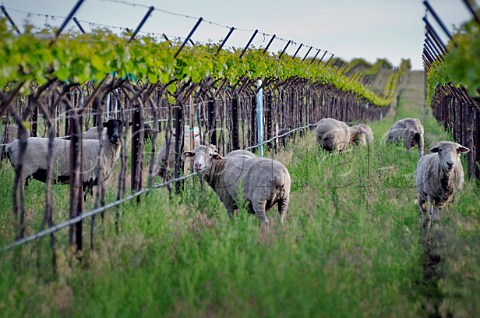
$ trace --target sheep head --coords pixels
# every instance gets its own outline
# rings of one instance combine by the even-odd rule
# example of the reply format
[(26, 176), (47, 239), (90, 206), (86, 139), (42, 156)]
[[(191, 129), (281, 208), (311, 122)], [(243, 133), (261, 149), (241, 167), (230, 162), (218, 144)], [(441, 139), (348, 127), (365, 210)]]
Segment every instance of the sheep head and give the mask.
[(435, 147), (430, 150), (431, 153), (437, 153), (439, 158), (439, 163), (442, 168), (443, 169), (448, 172), (452, 170), (456, 166), (460, 159), (460, 154), (467, 153), (471, 150), (459, 144), (454, 142), (443, 141), (438, 143)]
[(118, 145), (120, 142), (121, 131), (122, 125), (122, 121), (120, 120), (115, 119), (111, 119), (107, 121), (109, 122), (103, 123), (103, 127), (107, 127), (107, 137), (109, 141), (113, 144)]
[(194, 157), (194, 168), (197, 173), (200, 173), (205, 170), (211, 168), (213, 160), (220, 160), (223, 158), (215, 151), (217, 150), (209, 146), (200, 145), (196, 147), (193, 151), (184, 152), (185, 157)]

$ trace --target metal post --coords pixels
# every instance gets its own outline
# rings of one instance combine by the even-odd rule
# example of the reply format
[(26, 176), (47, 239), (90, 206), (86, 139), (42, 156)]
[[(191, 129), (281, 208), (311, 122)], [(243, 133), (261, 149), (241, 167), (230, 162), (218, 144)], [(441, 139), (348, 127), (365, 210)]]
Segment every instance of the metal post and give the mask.
[(452, 37), (448, 30), (441, 19), (440, 18), (436, 13), (435, 11), (426, 0), (422, 2), (426, 7), (428, 11), (430, 11), (432, 15), (437, 22), (448, 37), (451, 41)]
[(235, 93), (233, 97), (232, 104), (232, 111), (231, 115), (232, 121), (232, 132), (231, 130), (232, 138), (232, 150), (236, 150), (240, 148), (239, 143), (239, 123), (238, 119), (239, 97), (238, 93)]
[(216, 53), (217, 56), (233, 32), (235, 28), (233, 27), (231, 27), (227, 35), (224, 40), (223, 40)]
[[(142, 187), (142, 179), (143, 157), (143, 149), (144, 129), (143, 125), (141, 104), (138, 103), (133, 113), (132, 128), (132, 148), (131, 152), (132, 160), (131, 185), (132, 192), (140, 190)], [(140, 197), (137, 197), (137, 202), (139, 201)]]
[(279, 57), (279, 59), (281, 58), (288, 47), (292, 41), (290, 40), (289, 40), (281, 53)]
[[(313, 63), (321, 50), (322, 49), (317, 49), (317, 51), (312, 60), (311, 59), (311, 63)], [(323, 53), (326, 54), (326, 53), (327, 52)]]
[(64, 29), (68, 23), (72, 18), (78, 10), (85, 0), (79, 0), (69, 14), (65, 20), (57, 31), (55, 35), (54, 40), (53, 38), (49, 44), (49, 46), (50, 48)]
[[(321, 58), (320, 58), (318, 63), (320, 63), (323, 59), (327, 53), (329, 51), (325, 51)], [(331, 59), (333, 57), (333, 53), (332, 55)], [(327, 63), (328, 65), (328, 62)]]
[(187, 37), (182, 44), (176, 53), (175, 52), (174, 58), (176, 59), (186, 44), (190, 39), (191, 37), (198, 27), (203, 20), (203, 19), (204, 18), (200, 17), (193, 28), (190, 32)]
[[(82, 120), (75, 108), (71, 110), (70, 129), (71, 138), (70, 145), (70, 218), (72, 219), (82, 214), (83, 208), (83, 195), (82, 172), (82, 147), (81, 134)], [(70, 227), (70, 244), (75, 246), (77, 251), (82, 251), (82, 223), (81, 221)]]
[(239, 58), (241, 59), (249, 46), (258, 32), (258, 30), (255, 30), (253, 34), (245, 47), (242, 52)]
[(276, 36), (275, 34), (274, 34), (265, 48), (263, 52), (264, 53), (266, 53), (268, 49), (272, 43)]
[(335, 55), (330, 53), (331, 55), (327, 62), (325, 63), (325, 67), (327, 67), (330, 62), (334, 56)]
[(208, 104), (208, 123), (209, 139), (209, 143), (213, 144), (217, 146), (216, 130), (215, 109), (215, 100), (213, 96), (209, 101)]
[(87, 33), (85, 31), (81, 25), (76, 17), (73, 17), (73, 20), (77, 26), (80, 30), (82, 34), (83, 34)]
[(480, 18), (478, 14), (477, 14), (468, 0), (463, 0), (464, 3), (467, 7), (470, 12), (474, 17), (474, 18), (479, 25), (480, 23)]
[(294, 59), (303, 45), (304, 44), (300, 44), (300, 45), (297, 49), (295, 53), (292, 57), (292, 61)]
[[(303, 61), (304, 61), (312, 49), (313, 48), (311, 45), (310, 47), (302, 60)], [(318, 52), (317, 53), (318, 55)]]
[(152, 6), (150, 6), (149, 9), (137, 27), (131, 36), (129, 40), (130, 43), (132, 41), (143, 26), (146, 21), (154, 9), (154, 7)]
[(0, 4), (0, 8), (3, 13), (16, 32), (19, 34), (21, 34), (20, 30), (18, 28), (6, 10), (3, 4), (1, 6)]
[(441, 39), (435, 30), (430, 23), (426, 18), (424, 16), (422, 20), (426, 23), (427, 29), (427, 31), (431, 33), (433, 38), (436, 42), (438, 41), (437, 45), (438, 44), (442, 46), (441, 47), (446, 51), (446, 46)]
[(262, 142), (263, 144), (263, 95), (262, 80), (258, 80), (257, 86), (258, 90), (256, 97), (257, 109), (256, 107), (257, 119), (257, 125), (258, 143), (260, 152), (260, 156), (263, 157), (264, 156), (263, 147)]

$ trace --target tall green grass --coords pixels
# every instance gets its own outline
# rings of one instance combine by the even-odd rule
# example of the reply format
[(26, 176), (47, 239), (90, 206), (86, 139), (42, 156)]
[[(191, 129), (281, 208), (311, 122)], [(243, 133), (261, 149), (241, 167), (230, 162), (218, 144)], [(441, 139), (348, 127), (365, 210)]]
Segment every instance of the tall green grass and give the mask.
[[(107, 212), (103, 226), (98, 217), (94, 251), (86, 247), (81, 263), (73, 256), (66, 243), (68, 229), (57, 234), (57, 275), (51, 273), (48, 238), (21, 248), (19, 265), (15, 269), (15, 252), (0, 253), (0, 313), (7, 317), (33, 316), (48, 317), (133, 317), (169, 316), (192, 317), (216, 316), (253, 317), (261, 316), (276, 317), (383, 317), (387, 316), (416, 317), (436, 313), (470, 317), (478, 313), (480, 268), (478, 190), (474, 182), (466, 182), (466, 187), (445, 213), (441, 225), (426, 234), (421, 228), (415, 198), (414, 173), (418, 156), (416, 150), (408, 151), (398, 145), (384, 144), (385, 134), (395, 119), (420, 115), (427, 132), (428, 145), (448, 137), (422, 107), (408, 98), (413, 85), (406, 87), (395, 115), (371, 124), (375, 134), (375, 142), (368, 148), (357, 147), (342, 155), (330, 155), (318, 149), (312, 132), (274, 157), (287, 165), (292, 179), (291, 199), (285, 225), (280, 227), (278, 211), (272, 208), (267, 214), (273, 224), (268, 232), (262, 232), (258, 221), (243, 209), (235, 219), (228, 219), (225, 208), (207, 185), (202, 186), (197, 178), (186, 182), (183, 195), (171, 197), (165, 189), (153, 191), (138, 203), (126, 203), (121, 210), (121, 228), (117, 235), (114, 225), (114, 211)], [(441, 277), (431, 281), (425, 278), (425, 243), (430, 240), (430, 249), (441, 257)], [(6, 243), (12, 230), (10, 205), (2, 200), (0, 212), (1, 242)], [(32, 225), (43, 190), (40, 185), (27, 189), (27, 206), (31, 206)], [(0, 178), (4, 184), (11, 184), (12, 172), (2, 166)], [(9, 197), (8, 189), (0, 188), (1, 194)], [(62, 186), (54, 186), (55, 193), (62, 193)]]

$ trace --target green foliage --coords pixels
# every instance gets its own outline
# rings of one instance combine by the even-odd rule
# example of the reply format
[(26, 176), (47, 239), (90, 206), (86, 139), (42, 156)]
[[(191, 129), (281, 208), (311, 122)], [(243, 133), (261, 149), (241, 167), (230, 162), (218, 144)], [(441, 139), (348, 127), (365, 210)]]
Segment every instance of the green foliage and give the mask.
[(461, 85), (467, 89), (470, 96), (476, 97), (480, 95), (480, 26), (473, 20), (468, 23), (464, 24), (461, 31), (454, 35), (453, 39), (449, 43), (448, 48), (448, 52), (445, 57), (445, 62), (438, 61), (434, 62), (428, 73), (428, 92), (427, 96), (429, 103), (434, 93), (437, 85), (445, 85), (449, 83), (457, 86)]
[[(56, 78), (62, 81), (82, 84), (88, 81), (101, 81), (107, 74), (114, 73), (117, 77), (147, 80), (151, 83), (160, 82), (164, 84), (175, 78), (178, 82), (190, 82), (197, 83), (206, 78), (220, 79), (226, 77), (228, 84), (233, 85), (243, 79), (273, 79), (284, 80), (295, 77), (315, 82), (329, 83), (347, 92), (351, 92), (377, 106), (388, 106), (392, 98), (379, 96), (359, 83), (350, 81), (346, 76), (340, 76), (336, 71), (314, 63), (304, 62), (300, 59), (283, 58), (279, 59), (278, 55), (264, 54), (262, 49), (248, 49), (241, 60), (239, 49), (232, 52), (223, 50), (216, 56), (217, 44), (196, 45), (195, 47), (185, 47), (177, 59), (173, 57), (179, 47), (178, 43), (163, 42), (158, 44), (153, 38), (147, 36), (139, 37), (129, 44), (127, 35), (117, 35), (105, 29), (97, 29), (88, 34), (73, 33), (61, 35), (52, 47), (49, 47), (50, 37), (46, 34), (33, 33), (28, 26), (23, 35), (16, 35), (8, 29), (5, 20), (0, 20), (0, 88), (10, 83), (25, 81), (30, 82), (45, 83), (50, 79)], [(387, 60), (378, 60), (374, 68), (391, 67)]]

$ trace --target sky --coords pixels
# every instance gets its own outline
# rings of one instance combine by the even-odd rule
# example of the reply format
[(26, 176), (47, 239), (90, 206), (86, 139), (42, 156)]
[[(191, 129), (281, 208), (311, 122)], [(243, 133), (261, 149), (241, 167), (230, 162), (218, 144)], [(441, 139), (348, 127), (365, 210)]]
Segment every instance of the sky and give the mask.
[[(169, 38), (185, 38), (201, 16), (204, 20), (192, 36), (193, 41), (203, 43), (210, 42), (219, 43), (227, 34), (230, 27), (236, 27), (226, 45), (244, 48), (256, 29), (258, 32), (251, 45), (255, 47), (265, 47), (273, 35), (277, 35), (269, 50), (275, 52), (282, 51), (290, 39), (292, 41), (285, 52), (293, 56), (302, 43), (298, 56), (304, 57), (309, 47), (313, 47), (308, 56), (312, 56), (320, 49), (319, 58), (327, 51), (325, 59), (329, 58), (331, 54), (349, 62), (354, 58), (363, 58), (371, 63), (380, 58), (385, 58), (398, 67), (402, 58), (410, 58), (413, 69), (423, 69), (421, 56), (424, 40), (425, 27), (422, 18), (426, 12), (423, 0), (229, 0), (85, 0), (75, 15), (86, 32), (98, 24), (112, 26), (116, 32), (126, 28), (135, 29), (151, 6), (155, 9), (141, 30), (160, 39), (164, 32)], [(21, 31), (26, 20), (40, 27), (46, 25), (59, 26), (77, 2), (76, 0), (0, 0)], [(448, 29), (452, 32), (471, 17), (462, 0), (429, 0), (430, 4), (441, 18)], [(447, 39), (431, 15), (427, 17), (446, 43)], [(72, 20), (67, 28), (77, 28)]]

